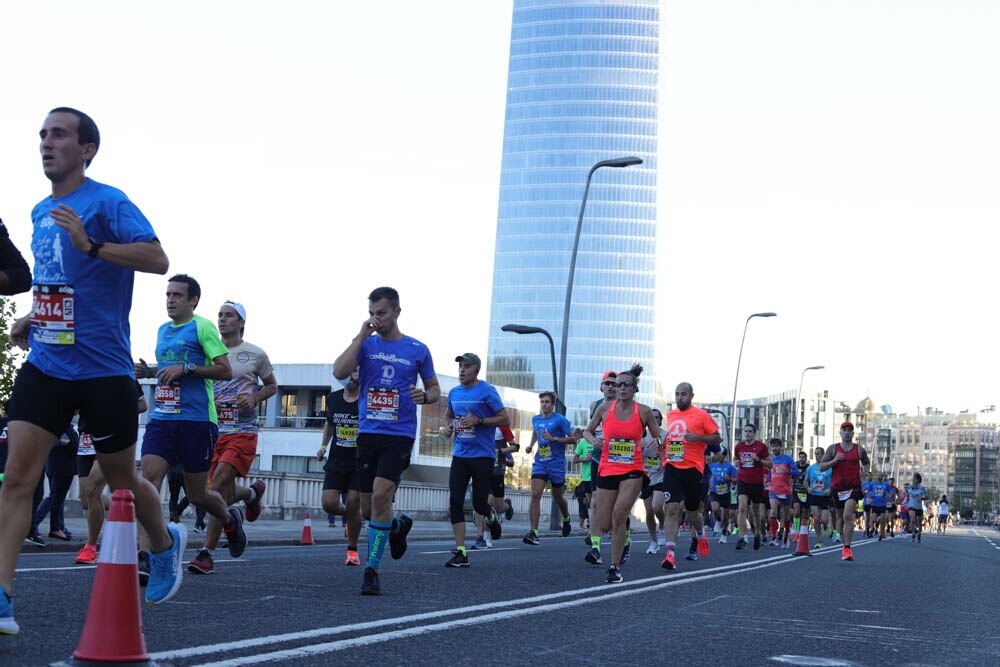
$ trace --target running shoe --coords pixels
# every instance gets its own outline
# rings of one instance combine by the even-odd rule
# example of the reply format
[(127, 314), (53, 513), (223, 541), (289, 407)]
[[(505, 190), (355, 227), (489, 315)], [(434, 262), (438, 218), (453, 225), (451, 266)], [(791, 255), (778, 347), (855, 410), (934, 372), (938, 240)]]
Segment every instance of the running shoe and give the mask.
[(346, 554), (345, 563), (346, 566), (360, 566), (360, 561), (358, 551), (355, 549), (348, 549)]
[(564, 520), (562, 524), (561, 533), (561, 537), (567, 537), (571, 535), (572, 529), (572, 524), (571, 520)]
[(665, 533), (663, 529), (660, 529), (658, 534), (657, 543), (658, 547), (666, 547)]
[(748, 545), (745, 539), (741, 538), (738, 541), (736, 546), (736, 550), (742, 551), (747, 549)]
[(150, 604), (160, 604), (166, 601), (175, 594), (181, 583), (184, 567), (182, 559), (187, 540), (187, 534), (183, 524), (168, 524), (167, 527), (172, 539), (171, 547), (160, 553), (150, 553), (150, 578), (146, 588), (145, 601)]
[[(389, 537), (390, 555), (395, 560), (401, 559), (405, 555), (407, 548), (407, 544), (406, 537), (412, 528), (413, 522), (412, 518), (405, 513), (401, 513), (398, 519), (394, 519), (393, 524), (393, 528), (390, 532)], [(376, 570), (376, 587), (378, 583)]]
[(676, 569), (675, 560), (674, 548), (668, 548), (665, 558), (661, 562), (661, 568), (668, 570), (672, 570)]
[(623, 577), (619, 568), (612, 565), (609, 569), (606, 580), (609, 584), (619, 583), (623, 582)]
[(854, 560), (852, 551), (850, 547), (845, 545), (842, 549), (842, 560), (848, 561), (852, 561)]
[(625, 565), (630, 559), (630, 541), (624, 545), (624, 546), (620, 562), (621, 566)]
[(505, 498), (504, 501), (505, 507), (504, 516), (507, 521), (512, 520), (514, 516), (514, 511), (511, 500)]
[(823, 548), (823, 543), (824, 542), (820, 541), (815, 544), (814, 549), (819, 549)]
[(721, 524), (717, 521), (713, 528), (712, 532), (712, 536), (714, 537), (718, 537), (721, 533)]
[(602, 565), (601, 553), (596, 547), (592, 547), (585, 556), (585, 560), (589, 563), (597, 565)]
[(485, 549), (489, 547), (484, 536), (480, 536), (471, 546), (470, 548), (474, 550), (477, 549)]
[(483, 537), (485, 538), (486, 548), (491, 548), (493, 547), (493, 543), (491, 538), (488, 533)]
[(244, 518), (241, 510), (237, 508), (229, 508), (229, 514), (231, 518), (231, 527), (224, 530), (228, 543), (228, 550), (231, 557), (238, 558), (243, 554), (247, 545), (247, 539), (243, 524)]
[(452, 558), (445, 563), (445, 567), (458, 568), (469, 567), (469, 561), (467, 555), (461, 551), (456, 551)]
[(0, 634), (12, 635), (19, 633), (19, 627), (14, 618), (13, 611), (13, 599), (9, 597), (4, 593), (0, 591)]
[(921, 541), (922, 533), (918, 533), (917, 536), (917, 542), (920, 543)]
[(24, 541), (26, 545), (27, 544), (35, 546), (40, 548), (44, 548), (48, 545), (46, 543), (37, 532), (33, 532), (27, 536)]
[(878, 539), (878, 541), (882, 541), (885, 539), (885, 535), (884, 533), (880, 533)]
[(98, 553), (95, 545), (88, 544), (81, 548), (76, 557), (75, 562), (77, 564), (94, 564), (98, 562)]
[(727, 542), (727, 536), (723, 533), (719, 538), (719, 544), (726, 544)]
[(685, 557), (687, 560), (694, 561), (698, 560), (699, 558), (697, 551), (690, 551)]
[(754, 536), (753, 546), (753, 550), (756, 551), (760, 549), (761, 545), (761, 537), (759, 533), (755, 533)]
[(534, 532), (533, 530), (529, 530), (522, 539), (523, 543), (536, 546), (540, 544), (539, 538)]
[(707, 535), (702, 534), (704, 535), (697, 540), (697, 550), (698, 554), (702, 557), (707, 557), (710, 552), (710, 547)]
[(266, 486), (264, 480), (257, 480), (249, 486), (255, 491), (256, 495), (252, 503), (245, 503), (246, 521), (253, 522), (259, 518), (262, 510), (262, 501)]
[(196, 525), (193, 528), (193, 532), (197, 534), (201, 534), (205, 531), (205, 527)]
[(211, 555), (207, 549), (203, 548), (198, 551), (195, 558), (187, 565), (187, 570), (194, 574), (211, 574), (214, 570), (214, 561)]
[(657, 542), (651, 541), (648, 547), (647, 546), (646, 554), (656, 554), (658, 551), (658, 547)]
[[(491, 515), (492, 523), (488, 522), (487, 525), (490, 533), (491, 539), (496, 540), (500, 539), (502, 534), (502, 529), (500, 519), (495, 509), (491, 508)], [(570, 524), (564, 524), (563, 530), (566, 535), (566, 527)]]
[(149, 553), (145, 551), (139, 551), (137, 555), (139, 586), (147, 586), (150, 576), (151, 569)]
[(361, 589), (361, 595), (365, 595), (372, 596), (381, 595), (381, 590), (378, 573), (376, 569), (371, 567), (365, 567), (363, 582)]

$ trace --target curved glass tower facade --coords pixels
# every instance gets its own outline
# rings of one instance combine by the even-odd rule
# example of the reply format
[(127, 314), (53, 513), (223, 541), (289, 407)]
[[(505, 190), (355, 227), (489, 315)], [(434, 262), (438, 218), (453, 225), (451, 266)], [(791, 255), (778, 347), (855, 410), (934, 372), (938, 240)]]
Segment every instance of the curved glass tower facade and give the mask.
[(655, 388), (654, 347), (659, 0), (514, 0), (487, 369), (492, 383), (530, 390), (553, 388), (550, 346), (544, 335), (501, 332), (503, 324), (517, 324), (543, 328), (553, 336), (558, 363), (570, 257), (587, 173), (597, 161), (638, 155), (644, 164), (625, 168), (601, 168), (593, 174), (580, 239), (570, 312), (565, 388), (559, 388), (570, 418), (576, 425), (586, 421), (586, 407), (600, 395), (600, 376), (608, 369), (622, 370), (639, 361), (644, 367), (639, 401), (650, 402)]

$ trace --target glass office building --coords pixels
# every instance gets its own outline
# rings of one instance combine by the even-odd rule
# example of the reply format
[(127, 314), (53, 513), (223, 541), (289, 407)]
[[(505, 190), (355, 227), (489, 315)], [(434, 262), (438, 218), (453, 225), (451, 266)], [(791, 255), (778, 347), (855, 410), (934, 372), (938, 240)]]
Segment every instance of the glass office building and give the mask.
[(639, 361), (644, 367), (641, 400), (650, 403), (655, 385), (654, 346), (659, 0), (514, 0), (487, 366), (492, 383), (530, 390), (552, 389), (553, 381), (550, 346), (544, 335), (501, 332), (503, 324), (516, 324), (544, 328), (554, 337), (557, 364), (571, 252), (587, 173), (598, 161), (634, 155), (645, 161), (636, 167), (599, 169), (593, 174), (579, 245), (568, 330), (566, 388), (559, 389), (573, 423), (583, 425), (589, 403), (600, 396), (600, 377), (606, 369), (622, 370)]

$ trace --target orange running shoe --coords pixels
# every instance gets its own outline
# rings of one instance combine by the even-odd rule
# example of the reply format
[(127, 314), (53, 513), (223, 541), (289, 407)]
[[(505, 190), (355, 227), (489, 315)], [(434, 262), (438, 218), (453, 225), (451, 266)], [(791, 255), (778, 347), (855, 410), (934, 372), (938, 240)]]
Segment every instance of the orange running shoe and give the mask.
[(854, 561), (852, 550), (849, 546), (844, 546), (842, 550), (842, 560), (849, 561)]
[(358, 553), (356, 549), (348, 549), (345, 562), (345, 565), (352, 566), (360, 566), (360, 561)]

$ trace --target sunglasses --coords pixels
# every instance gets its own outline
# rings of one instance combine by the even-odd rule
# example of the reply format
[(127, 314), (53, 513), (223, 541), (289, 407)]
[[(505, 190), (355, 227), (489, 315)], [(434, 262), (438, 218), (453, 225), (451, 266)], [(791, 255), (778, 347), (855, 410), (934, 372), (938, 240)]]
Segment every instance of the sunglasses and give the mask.
[(616, 382), (615, 385), (617, 387), (634, 387), (637, 385), (633, 382), (629, 381), (623, 381), (619, 382)]
[(613, 381), (605, 381), (604, 383), (603, 381), (603, 386), (615, 386), (615, 382)]

